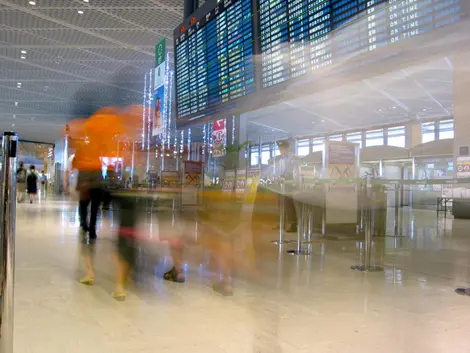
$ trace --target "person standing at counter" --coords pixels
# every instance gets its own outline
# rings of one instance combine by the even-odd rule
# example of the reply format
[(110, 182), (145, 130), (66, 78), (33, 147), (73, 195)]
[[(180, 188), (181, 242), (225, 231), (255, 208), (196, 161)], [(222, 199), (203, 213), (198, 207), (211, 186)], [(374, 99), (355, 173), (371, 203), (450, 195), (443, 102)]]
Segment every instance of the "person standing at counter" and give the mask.
[[(277, 143), (279, 149), (280, 155), (274, 158), (273, 173), (275, 177), (281, 178), (288, 182), (294, 182), (298, 178), (300, 167), (299, 159), (294, 154), (290, 152), (290, 144), (288, 140), (282, 140)], [(291, 183), (287, 183), (285, 189), (286, 195), (285, 200), (286, 224), (291, 226), (285, 230), (289, 232), (297, 232), (297, 212), (294, 200), (289, 196), (292, 192), (293, 188)], [(279, 229), (279, 224), (276, 228)]]

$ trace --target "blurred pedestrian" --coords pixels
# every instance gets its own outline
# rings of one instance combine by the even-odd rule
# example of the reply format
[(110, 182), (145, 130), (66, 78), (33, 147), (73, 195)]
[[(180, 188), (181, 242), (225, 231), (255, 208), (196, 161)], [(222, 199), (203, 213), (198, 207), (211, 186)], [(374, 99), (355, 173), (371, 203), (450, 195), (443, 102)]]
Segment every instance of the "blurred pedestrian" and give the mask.
[(112, 165), (108, 165), (106, 174), (105, 179), (103, 194), (103, 204), (102, 209), (105, 210), (109, 210), (111, 205), (112, 199), (112, 194), (113, 190), (119, 189), (120, 185), (120, 182), (119, 177), (115, 170), (115, 169)]
[(36, 174), (35, 166), (31, 164), (29, 174), (28, 172), (26, 181), (27, 187), (27, 191), (31, 205), (34, 202), (37, 194), (38, 175)]
[(40, 176), (39, 175), (40, 186), (40, 190), (41, 198), (44, 199), (45, 199), (47, 190), (47, 177), (44, 170), (42, 170)]
[(16, 172), (17, 186), (17, 202), (20, 203), (24, 200), (26, 189), (26, 184), (27, 172), (25, 168), (24, 167), (24, 162), (20, 160), (19, 165), (19, 166)]
[(98, 156), (87, 153), (87, 151), (82, 150), (77, 152), (73, 161), (73, 168), (78, 170), (77, 184), (76, 189), (79, 196), (79, 208), (80, 232), (82, 237), (86, 236), (87, 232), (90, 239), (97, 239), (96, 227), (98, 210), (102, 199), (102, 186), (101, 161)]

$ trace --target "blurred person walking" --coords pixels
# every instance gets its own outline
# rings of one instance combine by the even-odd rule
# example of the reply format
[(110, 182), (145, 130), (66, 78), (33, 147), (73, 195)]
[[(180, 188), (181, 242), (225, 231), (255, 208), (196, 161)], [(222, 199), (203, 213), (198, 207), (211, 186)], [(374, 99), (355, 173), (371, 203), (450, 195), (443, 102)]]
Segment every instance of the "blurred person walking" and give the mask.
[[(94, 284), (93, 262), (96, 238), (96, 224), (98, 209), (103, 196), (103, 185), (101, 157), (113, 157), (116, 153), (116, 142), (125, 135), (132, 139), (136, 136), (140, 136), (142, 131), (141, 120), (142, 115), (141, 102), (141, 78), (136, 75), (133, 68), (125, 67), (115, 74), (107, 84), (88, 84), (78, 91), (74, 98), (76, 104), (72, 115), (83, 118), (75, 120), (69, 124), (72, 128), (68, 132), (69, 137), (73, 137), (71, 147), (76, 149), (73, 168), (78, 170), (77, 189), (79, 196), (80, 231), (83, 240), (82, 253), (86, 267), (86, 275), (80, 282), (87, 285)], [(113, 295), (116, 300), (124, 300), (126, 296), (124, 284), (134, 259), (134, 240), (131, 235), (135, 233), (136, 213), (136, 206), (132, 196), (120, 195), (118, 190), (112, 190), (119, 194), (116, 198), (120, 206), (120, 227), (118, 232), (117, 271), (116, 290)], [(90, 220), (87, 224), (88, 206), (90, 206)]]
[(120, 180), (118, 175), (115, 170), (115, 169), (112, 165), (108, 165), (106, 174), (105, 179), (103, 194), (103, 204), (102, 209), (105, 210), (109, 210), (112, 202), (112, 194), (113, 190), (119, 189), (120, 185)]
[(46, 198), (47, 186), (47, 177), (44, 170), (42, 170), (40, 176), (39, 175), (40, 185), (40, 191), (41, 199), (45, 199)]
[(29, 198), (31, 204), (35, 201), (38, 189), (37, 185), (38, 183), (38, 176), (36, 172), (35, 167), (36, 166), (32, 165), (31, 164), (29, 174), (28, 172), (26, 181), (27, 187), (27, 191)]
[(19, 166), (16, 172), (17, 186), (17, 202), (20, 203), (25, 200), (24, 199), (26, 191), (26, 184), (27, 172), (25, 168), (24, 167), (24, 162), (20, 160), (19, 165)]

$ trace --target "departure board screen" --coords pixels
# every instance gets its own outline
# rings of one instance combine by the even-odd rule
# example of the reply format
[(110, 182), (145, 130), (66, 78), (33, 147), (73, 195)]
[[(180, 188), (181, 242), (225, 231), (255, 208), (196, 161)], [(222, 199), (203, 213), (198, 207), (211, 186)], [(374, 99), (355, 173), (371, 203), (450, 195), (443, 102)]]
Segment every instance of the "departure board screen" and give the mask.
[(326, 67), (359, 54), (370, 52), (403, 40), (459, 21), (461, 0), (258, 0), (258, 4), (262, 61), (261, 67), (262, 77), (262, 87), (266, 88)]
[(180, 26), (178, 34), (175, 38), (175, 60), (177, 114), (177, 118), (194, 118), (201, 117), (209, 110), (254, 92), (255, 88), (253, 16), (252, 0), (217, 0), (214, 7), (208, 12), (198, 18), (190, 19), (191, 26)]

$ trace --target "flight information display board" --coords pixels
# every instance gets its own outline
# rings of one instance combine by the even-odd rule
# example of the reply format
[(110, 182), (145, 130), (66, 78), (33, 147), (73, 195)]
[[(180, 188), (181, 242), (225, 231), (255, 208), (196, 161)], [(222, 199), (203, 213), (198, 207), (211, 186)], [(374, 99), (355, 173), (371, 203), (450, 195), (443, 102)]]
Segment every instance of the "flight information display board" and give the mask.
[(189, 118), (201, 116), (212, 108), (217, 107), (251, 93), (255, 91), (253, 12), (252, 0), (218, 0), (216, 6), (199, 18), (194, 18), (190, 20), (191, 25), (180, 27), (178, 34), (175, 38), (175, 62), (177, 113), (177, 118)]
[(305, 74), (328, 66), (353, 56), (367, 52), (372, 52), (380, 48), (429, 31), (457, 22), (460, 18), (461, 0), (293, 0), (257, 0), (258, 4), (262, 61), (262, 87), (266, 88)]

